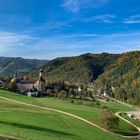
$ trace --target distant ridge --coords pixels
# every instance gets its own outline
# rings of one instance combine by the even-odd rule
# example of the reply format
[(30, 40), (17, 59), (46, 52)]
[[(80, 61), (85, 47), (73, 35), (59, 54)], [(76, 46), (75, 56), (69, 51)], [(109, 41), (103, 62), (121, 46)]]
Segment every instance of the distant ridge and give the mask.
[(5, 76), (9, 77), (13, 76), (14, 73), (17, 72), (21, 75), (28, 74), (32, 72), (38, 68), (42, 66), (48, 62), (48, 60), (44, 60), (30, 59), (26, 59), (19, 57), (2, 57), (4, 56), (0, 57), (0, 76)]

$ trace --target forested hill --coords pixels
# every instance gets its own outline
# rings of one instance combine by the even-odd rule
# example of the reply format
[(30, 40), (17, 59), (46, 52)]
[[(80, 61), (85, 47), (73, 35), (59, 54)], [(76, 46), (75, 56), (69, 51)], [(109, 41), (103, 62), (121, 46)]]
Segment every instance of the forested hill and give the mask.
[[(140, 51), (133, 51), (135, 52), (131, 52), (120, 54), (110, 54), (106, 53), (98, 54), (89, 54), (91, 53), (81, 55), (76, 57), (68, 57), (58, 58), (51, 61), (45, 65), (44, 66), (43, 65), (45, 78), (49, 81), (56, 81), (60, 80), (77, 83), (86, 83), (91, 82), (96, 80), (97, 84), (102, 86), (111, 83), (109, 84), (115, 85), (113, 84), (118, 85), (121, 81), (117, 79), (122, 79), (129, 83), (131, 81), (130, 78), (134, 80), (135, 77), (135, 80), (139, 79), (138, 75), (140, 66)], [(35, 78), (38, 74), (38, 70), (37, 70), (32, 74)]]
[[(56, 81), (60, 80), (77, 83), (85, 83), (90, 82), (97, 79), (97, 77), (103, 73), (110, 65), (115, 63), (116, 61), (122, 55), (116, 54), (110, 54), (106, 53), (98, 54), (92, 54), (88, 53), (90, 54), (85, 54), (75, 57), (70, 57), (58, 58), (51, 61), (45, 65), (44, 66), (44, 73), (47, 80), (52, 81)], [(38, 73), (38, 70), (33, 74), (35, 78), (36, 77)]]
[(21, 75), (28, 74), (42, 66), (48, 62), (48, 60), (44, 60), (28, 59), (24, 59), (19, 57), (15, 58), (9, 57), (0, 57), (0, 76), (5, 76), (10, 77), (14, 75), (16, 71), (17, 72)]
[[(117, 98), (117, 99), (125, 101), (132, 104), (140, 104), (140, 55), (140, 51), (132, 51), (134, 52), (130, 52), (121, 54), (109, 54), (105, 53), (99, 54), (86, 54), (75, 57), (71, 57), (59, 58), (56, 59), (51, 61), (45, 65), (43, 67), (46, 80), (51, 81), (56, 81), (60, 80), (67, 81), (73, 83), (87, 84), (89, 82), (93, 82), (94, 80), (95, 86), (96, 84), (95, 90), (99, 91), (99, 88), (102, 93), (105, 91), (111, 96)], [(38, 75), (38, 70), (37, 70), (33, 73), (33, 77), (37, 77)]]
[(106, 89), (109, 94), (113, 94), (110, 96), (114, 96), (115, 98), (123, 100), (133, 104), (139, 104), (140, 96), (140, 51), (134, 51), (136, 52), (131, 52), (123, 54), (118, 58), (117, 59), (115, 63), (110, 65), (109, 66), (104, 72), (102, 75), (100, 75), (96, 81), (98, 88), (105, 90)]

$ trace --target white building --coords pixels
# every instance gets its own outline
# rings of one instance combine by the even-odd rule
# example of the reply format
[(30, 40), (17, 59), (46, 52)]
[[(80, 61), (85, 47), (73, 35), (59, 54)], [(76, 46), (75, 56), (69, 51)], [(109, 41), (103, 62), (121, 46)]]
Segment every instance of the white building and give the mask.
[(103, 96), (106, 97), (107, 97), (107, 94), (105, 90)]
[(38, 92), (38, 91), (34, 92), (27, 92), (27, 96), (30, 97), (32, 96), (37, 97), (39, 93)]
[(82, 90), (80, 86), (78, 89), (79, 92), (82, 92)]

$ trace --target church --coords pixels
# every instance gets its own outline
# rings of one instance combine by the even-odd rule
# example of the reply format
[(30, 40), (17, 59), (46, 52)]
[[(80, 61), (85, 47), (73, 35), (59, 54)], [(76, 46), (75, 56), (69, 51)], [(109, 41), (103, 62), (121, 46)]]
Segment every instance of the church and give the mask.
[(11, 81), (11, 83), (15, 83), (16, 85), (17, 91), (25, 95), (30, 96), (37, 96), (44, 93), (45, 91), (46, 81), (43, 75), (43, 69), (41, 68), (39, 72), (39, 76), (37, 80), (38, 81), (30, 80), (20, 80), (20, 78), (19, 78), (17, 73), (15, 74)]

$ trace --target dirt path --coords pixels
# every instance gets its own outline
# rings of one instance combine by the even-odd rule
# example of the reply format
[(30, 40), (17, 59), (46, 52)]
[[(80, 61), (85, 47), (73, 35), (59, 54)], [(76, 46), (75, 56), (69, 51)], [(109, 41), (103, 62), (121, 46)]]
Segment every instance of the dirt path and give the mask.
[(2, 138), (4, 140), (19, 140), (21, 139), (17, 138), (11, 136), (0, 134), (0, 140)]
[(88, 124), (97, 128), (105, 132), (110, 133), (114, 135), (123, 137), (124, 138), (138, 138), (138, 136), (125, 136), (111, 132), (93, 123), (83, 118), (73, 114), (59, 110), (54, 109), (46, 107), (43, 107), (36, 105), (25, 103), (11, 99), (4, 97), (0, 96), (0, 98), (8, 101), (23, 105), (37, 108), (45, 110), (47, 110), (60, 113), (66, 115), (73, 117)]
[(115, 115), (126, 122), (134, 127), (140, 132), (140, 127), (137, 126), (131, 122), (119, 115), (121, 112), (116, 112)]
[[(112, 100), (116, 101), (118, 103), (122, 104), (137, 111), (140, 111), (140, 109), (139, 108), (132, 105), (123, 102), (116, 99), (112, 98), (108, 96), (108, 98), (110, 98)], [(122, 112), (116, 112), (115, 115), (121, 119), (128, 123), (137, 129), (140, 132), (140, 127), (137, 126), (138, 126), (127, 120), (128, 120), (119, 115), (120, 113), (122, 113)], [(123, 112), (124, 113), (124, 112)]]

